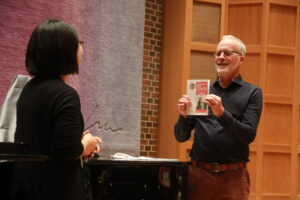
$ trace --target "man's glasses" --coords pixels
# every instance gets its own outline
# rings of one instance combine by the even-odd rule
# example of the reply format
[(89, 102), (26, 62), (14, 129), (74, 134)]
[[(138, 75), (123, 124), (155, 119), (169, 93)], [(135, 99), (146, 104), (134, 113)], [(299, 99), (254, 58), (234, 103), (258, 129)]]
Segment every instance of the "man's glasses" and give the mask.
[(243, 55), (240, 53), (241, 52), (226, 50), (221, 50), (223, 51), (218, 51), (215, 53), (215, 57), (216, 55), (218, 57), (222, 55), (222, 52), (224, 56), (227, 57), (234, 55), (232, 54), (237, 54), (241, 56)]

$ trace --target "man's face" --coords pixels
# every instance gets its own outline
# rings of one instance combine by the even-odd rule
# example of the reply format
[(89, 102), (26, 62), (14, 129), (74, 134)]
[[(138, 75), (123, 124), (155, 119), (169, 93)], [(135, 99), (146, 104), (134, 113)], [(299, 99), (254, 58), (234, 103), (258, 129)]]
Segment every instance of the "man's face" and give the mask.
[(215, 56), (215, 66), (218, 76), (222, 77), (223, 78), (229, 78), (231, 79), (236, 77), (239, 73), (239, 68), (241, 64), (244, 60), (244, 58), (239, 51), (238, 47), (238, 43), (234, 40), (226, 39), (228, 40), (222, 40), (217, 46), (217, 48)]

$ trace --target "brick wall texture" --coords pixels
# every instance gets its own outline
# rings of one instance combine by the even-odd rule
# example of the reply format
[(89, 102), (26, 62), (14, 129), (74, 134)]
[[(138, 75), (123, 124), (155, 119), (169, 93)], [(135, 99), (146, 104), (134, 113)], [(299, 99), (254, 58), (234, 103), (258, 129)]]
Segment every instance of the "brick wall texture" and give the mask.
[(163, 13), (163, 0), (145, 0), (145, 16), (144, 39), (143, 73), (142, 74), (142, 94), (141, 117), (141, 133), (140, 154), (141, 156), (156, 157), (157, 155), (157, 145), (158, 123), (159, 118), (158, 114), (159, 108), (160, 82), (161, 54), (162, 45)]

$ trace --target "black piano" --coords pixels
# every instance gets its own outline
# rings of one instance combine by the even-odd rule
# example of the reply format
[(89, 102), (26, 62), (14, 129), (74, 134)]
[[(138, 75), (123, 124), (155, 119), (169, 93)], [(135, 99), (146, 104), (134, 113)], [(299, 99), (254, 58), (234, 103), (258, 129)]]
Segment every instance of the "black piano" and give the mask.
[[(187, 164), (188, 163), (165, 159), (141, 160), (128, 160), (107, 158), (97, 157), (84, 162), (84, 169), (86, 180), (87, 196), (87, 200), (185, 200), (185, 189), (187, 178)], [(38, 162), (42, 162), (46, 160), (46, 156), (26, 154), (26, 146), (21, 144), (7, 143), (0, 143), (0, 189), (1, 199), (9, 199), (9, 193), (13, 164), (19, 161)]]

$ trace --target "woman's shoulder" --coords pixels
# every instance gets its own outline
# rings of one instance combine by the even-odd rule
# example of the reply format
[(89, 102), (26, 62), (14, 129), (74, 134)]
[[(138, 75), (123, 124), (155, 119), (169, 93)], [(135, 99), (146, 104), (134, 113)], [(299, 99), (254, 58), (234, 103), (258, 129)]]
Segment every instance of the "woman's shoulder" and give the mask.
[(67, 96), (72, 97), (78, 99), (79, 97), (78, 93), (77, 92), (74, 88), (67, 84), (58, 77), (46, 78), (40, 77), (36, 77), (31, 80), (28, 83), (25, 90), (30, 91), (29, 93), (34, 94), (41, 97), (46, 97), (49, 99), (54, 99)]
[(62, 80), (58, 77), (46, 77), (48, 78), (40, 77), (36, 77), (32, 79), (28, 84), (32, 86), (30, 87), (35, 87), (40, 89), (44, 89), (49, 91), (53, 90), (60, 91), (66, 91), (75, 92), (76, 94), (76, 90), (74, 88), (67, 84)]

